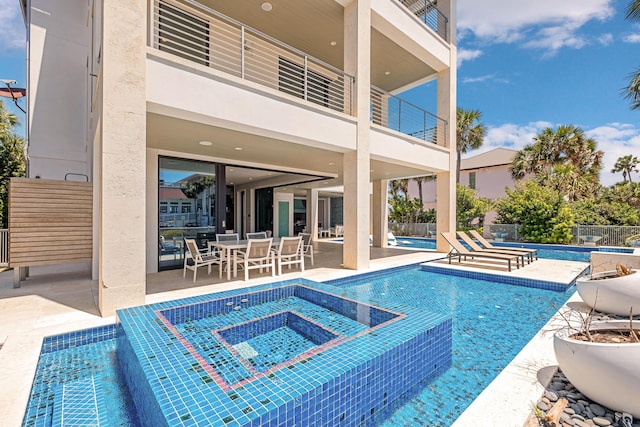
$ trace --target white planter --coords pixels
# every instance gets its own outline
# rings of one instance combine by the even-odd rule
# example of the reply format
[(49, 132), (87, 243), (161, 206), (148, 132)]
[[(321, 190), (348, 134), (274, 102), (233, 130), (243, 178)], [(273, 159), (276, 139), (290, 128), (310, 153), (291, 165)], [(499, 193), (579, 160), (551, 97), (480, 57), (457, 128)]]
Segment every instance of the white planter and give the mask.
[[(633, 343), (615, 344), (586, 342), (575, 340), (568, 337), (572, 333), (564, 330), (557, 333), (554, 337), (554, 348), (557, 361), (560, 368), (570, 382), (582, 393), (594, 401), (613, 410), (631, 413), (635, 417), (640, 417), (640, 343)], [(630, 321), (611, 321), (594, 322), (589, 330), (608, 329), (627, 329)], [(640, 329), (640, 321), (634, 321), (634, 329)]]
[[(613, 277), (606, 279), (592, 280), (589, 275), (578, 279), (576, 282), (577, 291), (586, 304), (601, 312), (628, 316), (631, 308), (633, 308), (633, 314), (640, 314), (640, 275), (635, 270), (631, 274), (618, 277)], [(611, 271), (601, 273), (595, 274), (594, 277), (602, 277), (616, 273)]]

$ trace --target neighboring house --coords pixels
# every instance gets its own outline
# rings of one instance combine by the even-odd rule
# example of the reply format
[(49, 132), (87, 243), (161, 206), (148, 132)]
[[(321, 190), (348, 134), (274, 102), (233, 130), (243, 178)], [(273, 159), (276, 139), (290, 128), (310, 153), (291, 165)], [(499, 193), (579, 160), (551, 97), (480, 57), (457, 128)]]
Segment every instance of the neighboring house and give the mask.
[[(513, 188), (516, 182), (511, 177), (509, 168), (517, 151), (504, 148), (497, 148), (474, 156), (466, 158), (461, 160), (460, 184), (476, 190), (477, 196), (495, 200), (505, 195), (504, 187)], [(430, 209), (436, 208), (436, 187), (435, 182), (423, 182), (422, 187), (424, 209)], [(418, 184), (412, 179), (409, 184), (409, 198), (418, 198)], [(495, 215), (490, 213), (486, 218), (486, 222), (491, 222)]]
[[(100, 312), (108, 314), (118, 307), (144, 303), (145, 276), (162, 268), (158, 246), (159, 237), (170, 227), (173, 235), (193, 236), (204, 229), (161, 220), (164, 208), (178, 202), (179, 210), (206, 208), (207, 232), (271, 230), (276, 236), (294, 234), (295, 200), (305, 199), (305, 222), (315, 234), (320, 223), (325, 228), (339, 221), (344, 224), (344, 268), (361, 269), (369, 266), (369, 234), (377, 247), (386, 244), (387, 180), (430, 173), (439, 176), (439, 228), (445, 231), (455, 228), (455, 103), (456, 93), (455, 0), (432, 2), (412, 0), (231, 0), (132, 0), (113, 2), (102, 0), (21, 0), (28, 33), (28, 81), (27, 100), (28, 177), (57, 181), (83, 174), (93, 186), (93, 277), (98, 280)], [(205, 189), (207, 204), (195, 205), (162, 187), (197, 174), (213, 178)], [(427, 112), (401, 100), (396, 95), (435, 79), (437, 111)], [(343, 198), (322, 190), (343, 185)]]

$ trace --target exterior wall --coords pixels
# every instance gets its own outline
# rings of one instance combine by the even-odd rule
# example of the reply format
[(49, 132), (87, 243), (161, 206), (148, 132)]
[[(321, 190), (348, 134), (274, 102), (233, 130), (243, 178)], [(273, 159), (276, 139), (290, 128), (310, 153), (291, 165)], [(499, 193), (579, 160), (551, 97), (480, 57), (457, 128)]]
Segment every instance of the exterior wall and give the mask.
[(29, 159), (28, 177), (63, 180), (67, 173), (81, 174), (91, 178), (91, 148), (88, 137), (88, 121), (90, 76), (87, 67), (87, 62), (91, 49), (91, 28), (88, 24), (89, 7), (86, 2), (79, 3), (73, 0), (62, 0), (54, 2), (46, 0), (31, 0), (27, 13), (31, 23), (28, 27), (28, 119), (28, 141), (36, 141), (28, 147)]
[(427, 168), (434, 171), (442, 171), (447, 170), (447, 166), (449, 162), (449, 150), (434, 144), (426, 143), (416, 143), (414, 139), (406, 135), (375, 125), (371, 125), (371, 158), (378, 160), (387, 161), (398, 164), (402, 164), (410, 167)]
[(460, 183), (466, 186), (469, 186), (469, 176), (471, 172), (476, 172), (476, 191), (479, 197), (483, 197), (495, 200), (505, 195), (505, 187), (512, 189), (515, 185), (515, 181), (512, 179), (507, 164), (475, 170), (469, 170), (461, 171), (460, 179)]

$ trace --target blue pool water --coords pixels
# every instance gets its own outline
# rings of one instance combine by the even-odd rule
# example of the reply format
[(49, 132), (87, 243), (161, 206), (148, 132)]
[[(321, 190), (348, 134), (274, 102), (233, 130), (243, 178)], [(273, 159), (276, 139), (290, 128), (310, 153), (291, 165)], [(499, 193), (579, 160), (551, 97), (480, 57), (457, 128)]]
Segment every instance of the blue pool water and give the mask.
[[(387, 427), (404, 425), (449, 426), (548, 320), (569, 296), (569, 292), (556, 292), (422, 271), (419, 267), (412, 266), (328, 283), (343, 289), (346, 295), (356, 295), (362, 300), (378, 301), (382, 305), (400, 305), (438, 312), (453, 318), (453, 357), (452, 366), (420, 391), (410, 400), (396, 411), (383, 425)], [(49, 338), (50, 351), (43, 351), (38, 365), (31, 398), (23, 424), (29, 426), (52, 426), (52, 410), (59, 384), (91, 375), (103, 384), (105, 405), (109, 409), (111, 425), (122, 426), (135, 426), (140, 425), (132, 408), (132, 401), (119, 373), (115, 356), (115, 327), (104, 327), (101, 338), (88, 342), (54, 345)], [(295, 338), (305, 345), (313, 345), (304, 336)], [(184, 420), (186, 425), (196, 425), (193, 420)], [(294, 333), (299, 335), (300, 327), (294, 327)]]

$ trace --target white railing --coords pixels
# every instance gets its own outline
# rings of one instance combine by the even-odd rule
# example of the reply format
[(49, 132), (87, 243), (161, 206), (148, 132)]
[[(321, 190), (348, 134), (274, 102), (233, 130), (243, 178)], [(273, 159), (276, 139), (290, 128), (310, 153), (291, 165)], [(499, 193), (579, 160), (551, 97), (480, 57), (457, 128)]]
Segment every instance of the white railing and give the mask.
[(352, 115), (352, 93), (354, 81), (353, 77), (330, 65), (203, 5), (191, 0), (150, 0), (152, 4), (150, 23), (150, 38), (152, 47), (247, 80), (278, 90), (287, 94), (330, 109)]
[(447, 128), (447, 121), (431, 113), (400, 98), (390, 94), (379, 88), (371, 85), (371, 97), (370, 118), (373, 123), (414, 137), (428, 143), (432, 143), (446, 147), (448, 145), (446, 140)]
[(437, 0), (400, 0), (400, 3), (408, 9), (426, 25), (439, 35), (447, 42), (449, 38), (448, 29), (448, 19), (437, 7)]
[(9, 236), (8, 229), (0, 229), (0, 266), (4, 267), (8, 266), (9, 256)]

